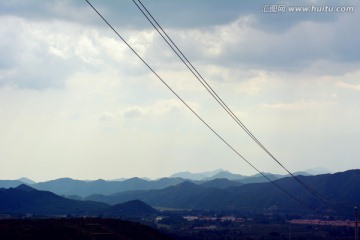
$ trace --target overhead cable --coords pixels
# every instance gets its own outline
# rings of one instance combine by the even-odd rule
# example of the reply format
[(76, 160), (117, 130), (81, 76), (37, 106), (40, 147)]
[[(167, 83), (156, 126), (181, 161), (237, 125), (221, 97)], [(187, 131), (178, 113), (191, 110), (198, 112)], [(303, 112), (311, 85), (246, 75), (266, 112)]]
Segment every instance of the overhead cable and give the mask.
[(203, 118), (199, 115), (175, 92), (157, 73), (136, 51), (112, 26), (98, 11), (88, 0), (86, 1), (91, 7), (100, 17), (114, 32), (129, 48), (146, 66), (172, 93), (199, 119), (210, 131), (214, 134), (238, 156), (255, 170), (276, 187), (290, 197), (302, 205), (314, 211), (318, 211), (316, 209), (297, 198), (292, 194), (284, 189), (280, 185), (273, 181), (267, 176), (252, 164), (244, 157), (232, 146), (212, 128)]
[[(313, 195), (326, 205), (333, 207), (329, 203), (324, 200), (333, 201), (315, 190), (306, 184), (290, 171), (269, 151), (252, 133), (241, 121), (236, 115), (228, 106), (219, 96), (215, 91), (202, 76), (169, 36), (149, 11), (140, 0), (138, 1), (142, 7), (142, 9), (139, 5), (135, 0), (132, 0), (134, 3), (160, 35), (163, 39), (180, 59), (197, 79), (206, 89), (211, 95), (221, 106), (230, 116), (255, 142), (258, 146), (262, 149), (279, 165), (292, 177), (302, 186)], [(145, 14), (144, 9), (146, 12)]]

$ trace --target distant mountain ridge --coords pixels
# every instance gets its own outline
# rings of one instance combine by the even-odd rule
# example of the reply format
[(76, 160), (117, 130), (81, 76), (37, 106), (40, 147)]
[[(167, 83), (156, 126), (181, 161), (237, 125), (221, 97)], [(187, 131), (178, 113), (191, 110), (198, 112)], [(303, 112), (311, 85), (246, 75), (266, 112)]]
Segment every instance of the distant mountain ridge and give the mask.
[(102, 194), (107, 195), (125, 191), (134, 190), (142, 190), (159, 189), (174, 185), (184, 181), (183, 179), (177, 178), (163, 178), (156, 180), (148, 181), (140, 178), (136, 178), (127, 179), (123, 181), (107, 181), (103, 180), (87, 181), (76, 180), (69, 178), (63, 178), (31, 185), (33, 187), (39, 190), (44, 190), (53, 192), (60, 195), (64, 195), (68, 196), (73, 195), (77, 195), (83, 197), (94, 194)]
[[(168, 178), (163, 178), (155, 180), (150, 180), (136, 177), (123, 180), (119, 179), (107, 181), (101, 179), (91, 181), (77, 180), (69, 178), (61, 178), (59, 179), (36, 183), (30, 179), (24, 178), (16, 180), (0, 180), (0, 187), (8, 188), (17, 186), (21, 184), (25, 183), (39, 190), (43, 190), (50, 191), (56, 194), (79, 200), (82, 198), (92, 195), (109, 195), (121, 192), (143, 190), (163, 189), (167, 187), (176, 185), (185, 181), (190, 181), (197, 184), (203, 185), (201, 186), (222, 188), (232, 186), (238, 186), (242, 184), (267, 182), (268, 180), (261, 175), (257, 174), (250, 176), (244, 176), (239, 174), (235, 174), (222, 169), (218, 169), (213, 171), (198, 173), (182, 172), (174, 174)], [(284, 178), (289, 175), (283, 175), (267, 173), (263, 173), (273, 180)], [(294, 175), (309, 175), (307, 172), (298, 172)], [(221, 180), (213, 181), (217, 179), (223, 179)]]
[(18, 179), (17, 180), (29, 185), (34, 184), (36, 184), (36, 182), (28, 178), (24, 177)]
[[(78, 196), (83, 198), (92, 195), (109, 195), (121, 192), (131, 191), (146, 190), (163, 189), (167, 187), (176, 185), (185, 181), (190, 181), (196, 184), (203, 184), (208, 187), (212, 186), (215, 187), (215, 182), (218, 183), (217, 187), (219, 187), (219, 181), (213, 181), (217, 179), (222, 179), (223, 186), (238, 186), (242, 184), (264, 182), (268, 180), (260, 175), (248, 176), (244, 176), (237, 174), (229, 173), (231, 172), (217, 170), (212, 173), (208, 172), (208, 177), (202, 180), (191, 180), (180, 178), (163, 178), (156, 180), (147, 180), (135, 177), (121, 181), (107, 181), (103, 180), (87, 181), (76, 180), (69, 178), (63, 178), (29, 185), (39, 190), (43, 190), (50, 191), (63, 196), (71, 196), (74, 200)], [(279, 175), (265, 174), (271, 179), (275, 180), (286, 176)], [(216, 172), (216, 174), (212, 175), (211, 174)]]
[(205, 179), (203, 180), (210, 180), (222, 178), (222, 179), (235, 180), (240, 180), (245, 178), (247, 177), (239, 174), (235, 174), (228, 171), (221, 171), (216, 174)]
[(22, 184), (26, 184), (24, 182), (17, 180), (0, 180), (0, 188), (7, 188), (16, 187)]
[(243, 185), (243, 183), (235, 181), (232, 181), (226, 178), (215, 178), (215, 179), (207, 181), (206, 181), (203, 183), (199, 184), (200, 186), (208, 188), (217, 188), (221, 189), (226, 188), (233, 186), (239, 186)]
[[(176, 173), (170, 176), (170, 178), (174, 177), (178, 177), (183, 179), (195, 181), (207, 181), (219, 178), (225, 178), (229, 180), (233, 180), (240, 181), (243, 183), (248, 183), (267, 182), (268, 180), (258, 173), (253, 175), (248, 176), (239, 174), (236, 174), (226, 170), (220, 169), (215, 170), (207, 172), (196, 173), (186, 172), (182, 172)], [(330, 173), (330, 171), (324, 168), (313, 168), (315, 169), (310, 169), (302, 171), (297, 172), (293, 172), (294, 175), (303, 175), (307, 176), (312, 175), (323, 174)], [(289, 174), (282, 174), (264, 173), (265, 175), (270, 176), (270, 179), (274, 180), (289, 176)]]
[(190, 180), (199, 181), (204, 180), (210, 178), (215, 175), (226, 170), (221, 169), (217, 169), (217, 170), (205, 172), (199, 173), (193, 173), (188, 171), (176, 173), (171, 175), (170, 178), (180, 178)]

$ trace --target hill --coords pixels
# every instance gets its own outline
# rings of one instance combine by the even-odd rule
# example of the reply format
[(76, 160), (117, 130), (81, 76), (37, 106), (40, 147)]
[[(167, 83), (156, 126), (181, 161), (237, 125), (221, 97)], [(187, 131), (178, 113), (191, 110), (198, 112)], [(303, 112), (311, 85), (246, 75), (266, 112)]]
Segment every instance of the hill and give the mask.
[(215, 178), (217, 179), (207, 181), (203, 183), (202, 183), (199, 185), (208, 188), (218, 188), (222, 189), (234, 186), (239, 186), (243, 185), (243, 183), (236, 181), (232, 181), (226, 178)]
[(18, 179), (17, 180), (29, 185), (34, 184), (36, 184), (36, 182), (28, 178), (24, 177)]
[(25, 183), (19, 180), (0, 180), (0, 188), (7, 188), (16, 187), (22, 184), (23, 184)]
[(93, 215), (98, 213), (99, 211), (104, 210), (109, 207), (107, 204), (88, 201), (79, 201), (67, 199), (50, 192), (36, 190), (26, 185), (21, 185), (16, 188), (0, 189), (0, 213), (3, 214), (17, 215), (29, 214), (49, 216), (62, 215)]
[(22, 184), (29, 184), (27, 185), (35, 184), (35, 182), (30, 179), (24, 177), (16, 180), (0, 180), (0, 188), (5, 188), (16, 187)]
[(47, 191), (40, 191), (23, 184), (15, 188), (4, 189), (0, 189), (0, 214), (4, 215), (19, 216), (31, 214), (37, 216), (59, 216), (63, 215), (82, 216), (97, 216), (102, 215), (110, 217), (117, 217), (130, 218), (155, 215), (157, 211), (139, 200), (127, 202), (113, 206), (104, 203), (89, 201), (80, 201), (68, 199)]
[(152, 216), (157, 217), (155, 216), (159, 214), (159, 211), (153, 208), (141, 201), (137, 200), (132, 200), (121, 204), (117, 204), (111, 207), (108, 211), (104, 213), (104, 216), (113, 217), (140, 218), (138, 217)]

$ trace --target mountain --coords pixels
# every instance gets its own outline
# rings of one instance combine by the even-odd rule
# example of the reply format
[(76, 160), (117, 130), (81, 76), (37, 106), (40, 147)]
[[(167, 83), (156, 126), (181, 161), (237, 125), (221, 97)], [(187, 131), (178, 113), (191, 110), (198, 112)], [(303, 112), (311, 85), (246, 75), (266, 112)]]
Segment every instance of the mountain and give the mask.
[(136, 178), (127, 179), (123, 181), (106, 181), (101, 179), (93, 181), (86, 181), (76, 180), (69, 178), (62, 178), (45, 182), (42, 182), (31, 185), (33, 187), (39, 190), (44, 190), (53, 192), (59, 195), (72, 196), (73, 199), (76, 195), (82, 197), (94, 194), (99, 194), (108, 195), (116, 193), (121, 192), (132, 190), (139, 190), (160, 189), (177, 184), (184, 181), (183, 179), (179, 178), (162, 178), (154, 181), (150, 181), (134, 177)]
[(0, 180), (0, 188), (8, 188), (13, 187), (13, 188), (18, 186), (22, 184), (29, 184), (27, 185), (35, 184), (35, 182), (27, 178), (23, 178), (25, 177), (15, 180)]
[(0, 180), (0, 188), (5, 188), (16, 187), (22, 184), (24, 184), (24, 182), (17, 180)]
[[(179, 177), (183, 179), (190, 180), (196, 182), (200, 182), (210, 181), (216, 179), (224, 179), (240, 181), (243, 183), (250, 183), (265, 182), (268, 180), (261, 175), (262, 174), (257, 174), (250, 176), (246, 176), (238, 174), (235, 174), (225, 170), (219, 169), (217, 170), (201, 173), (181, 172), (177, 173), (170, 176), (171, 177)], [(263, 173), (268, 176), (273, 180), (285, 177), (288, 175), (283, 175), (267, 173)]]
[(35, 189), (25, 184), (22, 184), (18, 186), (17, 185), (16, 189), (19, 190), (26, 192), (29, 192), (36, 191)]
[[(256, 174), (252, 176), (248, 176), (241, 179), (240, 182), (244, 184), (253, 183), (261, 183), (268, 182), (268, 178), (267, 180), (263, 175), (259, 174)], [(287, 177), (287, 175), (283, 175), (267, 173), (262, 173), (271, 180), (274, 181), (282, 178)]]
[(240, 180), (245, 178), (247, 177), (239, 174), (234, 174), (228, 171), (221, 171), (216, 174), (206, 179), (207, 180), (219, 179), (220, 178), (231, 180)]
[[(313, 174), (306, 171), (296, 171), (298, 172), (293, 172), (293, 175), (298, 176), (298, 175), (307, 176), (317, 175), (321, 174), (325, 174), (326, 173)], [(284, 176), (288, 177), (291, 176), (289, 175), (291, 174), (288, 174)]]
[(216, 179), (204, 182), (204, 183), (199, 184), (200, 186), (208, 188), (217, 188), (222, 189), (234, 186), (239, 186), (243, 185), (243, 183), (236, 181), (232, 181), (226, 178), (216, 178)]
[(101, 215), (109, 217), (114, 217), (131, 218), (143, 216), (152, 216), (158, 213), (158, 211), (138, 200), (127, 202), (113, 206), (104, 203), (89, 201), (80, 201), (68, 199), (47, 191), (40, 191), (23, 184), (15, 188), (6, 189), (2, 188), (0, 190), (0, 214), (16, 216), (20, 215), (31, 214), (38, 216), (57, 216), (61, 215), (84, 216), (96, 216)]
[[(338, 210), (338, 215), (349, 211), (360, 201), (360, 188), (357, 186), (360, 181), (360, 170), (350, 170), (345, 172), (312, 176), (298, 176), (298, 178), (313, 189), (333, 200), (330, 205), (334, 205), (332, 209), (325, 205), (305, 189), (293, 177), (288, 177), (273, 181), (274, 183), (286, 190), (287, 194), (275, 187), (273, 183), (255, 183), (218, 189), (220, 188), (207, 187), (189, 182), (184, 182), (174, 186), (159, 190), (133, 191), (124, 192), (107, 196), (101, 196), (101, 201), (113, 204), (138, 199), (152, 206), (160, 207), (184, 209), (213, 210), (223, 210), (251, 212), (263, 211), (267, 209), (273, 209), (284, 212), (299, 212), (310, 211), (306, 207), (290, 197), (287, 193), (301, 200), (303, 203), (330, 213)], [(99, 197), (90, 196), (88, 200), (99, 200)]]
[[(217, 179), (199, 184), (187, 181), (161, 189), (128, 191), (109, 195), (91, 195), (85, 199), (89, 201), (80, 201), (67, 199), (47, 191), (40, 191), (23, 184), (15, 188), (0, 189), (0, 214), (23, 215), (27, 213), (44, 216), (53, 216), (69, 214), (77, 216), (91, 215), (89, 216), (124, 217), (154, 216), (158, 213), (152, 207), (221, 211), (236, 211), (246, 213), (262, 213), (266, 211), (273, 211), (281, 213), (312, 213), (305, 205), (329, 214), (336, 213), (337, 216), (347, 216), (360, 201), (360, 189), (358, 185), (360, 181), (360, 170), (350, 170), (345, 172), (312, 176), (297, 176), (300, 180), (323, 196), (328, 205), (316, 198), (303, 187), (292, 177), (281, 178), (273, 182), (245, 184), (239, 186), (239, 182), (226, 179)], [(132, 183), (136, 186), (146, 180), (136, 179)], [(277, 188), (274, 184), (284, 189), (286, 193)], [(289, 195), (296, 197), (301, 203), (293, 199)], [(93, 201), (102, 201), (102, 203)]]
[[(267, 182), (268, 180), (259, 173), (254, 175), (248, 176), (237, 174), (232, 173), (225, 170), (219, 169), (217, 170), (201, 173), (181, 172), (171, 175), (171, 177), (178, 177), (196, 182), (200, 182), (208, 181), (220, 178), (225, 178), (231, 180), (239, 181), (245, 184), (248, 183), (256, 183)], [(316, 168), (292, 173), (295, 175), (303, 175), (305, 176), (323, 174), (331, 172), (324, 168)], [(291, 176), (287, 174), (280, 175), (282, 174), (263, 173), (272, 180), (275, 180)]]
[(123, 192), (107, 196), (101, 195), (92, 195), (86, 198), (86, 200), (97, 201), (101, 201), (110, 204), (115, 204), (129, 201), (133, 200), (138, 199), (152, 206), (166, 207), (179, 206), (179, 202), (183, 206), (189, 206), (193, 200), (193, 198), (196, 198), (199, 192), (210, 188), (201, 187), (200, 185), (186, 181), (174, 186), (166, 187), (168, 188), (158, 190), (136, 191), (131, 191)]
[(330, 173), (332, 172), (328, 169), (321, 167), (316, 167), (318, 168), (313, 168), (304, 170), (303, 172), (305, 172), (309, 174), (310, 175), (314, 175), (325, 174)]
[[(268, 180), (259, 174), (251, 176), (243, 176), (238, 174), (234, 174), (228, 171), (219, 169), (217, 170), (200, 173), (196, 173), (184, 172), (175, 174), (170, 178), (163, 178), (155, 180), (149, 180), (142, 178), (138, 178), (136, 177), (120, 181), (119, 179), (110, 181), (106, 181), (101, 179), (91, 181), (77, 180), (69, 178), (61, 178), (54, 180), (43, 182), (35, 183), (31, 180), (26, 178), (22, 178), (18, 180), (0, 180), (0, 187), (8, 188), (11, 187), (15, 187), (21, 184), (25, 183), (36, 189), (41, 190), (49, 191), (62, 196), (68, 196), (69, 198), (78, 200), (90, 195), (109, 195), (121, 192), (140, 190), (144, 190), (161, 189), (181, 183), (188, 179), (195, 183), (202, 184), (207, 181), (211, 181), (217, 179), (227, 179), (233, 181), (238, 181), (245, 184), (248, 183), (254, 183), (265, 182)], [(285, 177), (285, 175), (278, 175), (266, 173), (273, 180)], [(201, 180), (190, 180), (192, 179), (203, 179)], [(209, 183), (210, 186), (213, 183)], [(234, 185), (233, 183), (229, 185)]]
[(210, 178), (215, 175), (221, 172), (223, 172), (225, 171), (221, 169), (217, 169), (217, 170), (205, 172), (199, 173), (193, 173), (186, 171), (187, 172), (182, 172), (176, 173), (170, 176), (170, 178), (180, 178), (189, 180), (198, 181), (204, 180)]
[(23, 177), (19, 179), (18, 180), (18, 181), (22, 181), (21, 182), (29, 185), (34, 184), (36, 184), (36, 182), (28, 178)]
[(151, 207), (143, 202), (139, 200), (132, 200), (127, 202), (120, 204), (115, 205), (110, 208), (109, 211), (104, 213), (104, 216), (117, 217), (125, 217), (132, 218), (150, 216), (155, 216), (159, 214), (159, 211)]
[(107, 204), (88, 201), (79, 201), (67, 199), (50, 192), (44, 191), (39, 191), (23, 184), (15, 188), (4, 189), (0, 189), (0, 212), (3, 214), (24, 214), (29, 213), (37, 215), (66, 215), (64, 214), (81, 215), (94, 214), (109, 207)]

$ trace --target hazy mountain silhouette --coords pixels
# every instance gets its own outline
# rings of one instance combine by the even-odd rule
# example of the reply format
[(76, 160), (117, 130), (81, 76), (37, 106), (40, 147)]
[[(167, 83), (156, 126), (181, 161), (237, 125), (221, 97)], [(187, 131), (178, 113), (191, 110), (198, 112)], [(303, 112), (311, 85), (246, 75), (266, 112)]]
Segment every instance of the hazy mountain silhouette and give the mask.
[[(56, 194), (69, 197), (73, 199), (79, 200), (83, 197), (91, 195), (109, 195), (121, 192), (139, 190), (144, 190), (161, 189), (178, 184), (185, 181), (189, 181), (200, 184), (217, 179), (227, 179), (233, 181), (232, 183), (229, 182), (225, 184), (225, 180), (221, 180), (225, 185), (222, 187), (231, 186), (238, 186), (239, 184), (234, 182), (249, 183), (267, 182), (267, 179), (259, 174), (251, 176), (243, 176), (239, 174), (235, 174), (224, 170), (219, 169), (217, 170), (201, 173), (195, 173), (185, 172), (173, 174), (171, 178), (163, 178), (156, 180), (150, 180), (136, 177), (124, 180), (118, 180), (106, 181), (101, 179), (92, 181), (77, 180), (69, 178), (61, 178), (54, 180), (36, 183), (28, 178), (21, 178), (17, 180), (0, 180), (0, 187), (7, 188), (20, 186), (18, 185), (25, 183), (39, 190), (51, 191)], [(270, 179), (275, 180), (288, 176), (268, 173), (265, 173)], [(303, 172), (296, 173), (294, 174), (310, 175)], [(210, 186), (216, 182), (203, 185), (206, 186)], [(217, 181), (217, 184), (220, 184), (220, 180)], [(182, 178), (176, 176), (181, 176)]]
[(180, 178), (189, 180), (198, 181), (204, 180), (210, 178), (219, 173), (225, 171), (221, 169), (217, 169), (217, 170), (205, 172), (199, 173), (192, 173), (187, 171), (183, 172), (176, 173), (171, 175), (170, 178)]
[[(263, 175), (259, 174), (254, 174), (256, 175), (249, 176), (242, 179), (240, 181), (245, 184), (252, 183), (263, 183), (268, 182), (268, 178), (267, 180)], [(284, 175), (268, 173), (262, 173), (271, 180), (274, 181), (283, 178), (288, 177), (288, 175)]]
[(156, 180), (150, 181), (135, 177), (135, 178), (128, 179), (123, 181), (107, 181), (103, 180), (87, 181), (76, 180), (69, 178), (62, 178), (45, 182), (38, 183), (31, 186), (39, 190), (44, 190), (53, 192), (60, 195), (67, 195), (65, 196), (77, 195), (83, 197), (93, 194), (102, 194), (107, 195), (125, 191), (134, 190), (138, 190), (161, 189), (173, 185), (175, 185), (185, 180), (178, 178), (163, 178)]
[(239, 174), (235, 174), (228, 171), (221, 171), (212, 176), (204, 179), (205, 180), (209, 180), (218, 179), (223, 178), (221, 179), (236, 180), (240, 180), (248, 177)]
[(238, 181), (232, 181), (226, 178), (215, 178), (217, 179), (207, 181), (203, 183), (199, 184), (200, 186), (210, 188), (219, 188), (221, 189), (230, 187), (235, 186), (240, 186), (244, 184)]
[(18, 186), (22, 184), (27, 184), (29, 185), (37, 183), (36, 182), (32, 181), (33, 180), (23, 177), (16, 180), (0, 180), (0, 188), (8, 188), (13, 187), (13, 188)]
[[(268, 181), (265, 177), (258, 173), (258, 174), (248, 176), (237, 174), (232, 173), (228, 171), (219, 169), (214, 171), (201, 173), (182, 172), (171, 175), (171, 177), (179, 177), (186, 180), (189, 180), (196, 183), (201, 183), (212, 180), (216, 179), (223, 178), (234, 181), (238, 181), (244, 183), (255, 183), (266, 182)], [(280, 179), (289, 176), (289, 174), (282, 174), (263, 173), (272, 180)], [(311, 175), (315, 175), (302, 170), (301, 172), (296, 172), (292, 174), (297, 175), (302, 175), (306, 176)], [(309, 171), (313, 171), (310, 168)], [(319, 171), (321, 170), (319, 167)]]
[(13, 188), (18, 186), (22, 184), (24, 184), (24, 182), (17, 180), (0, 180), (0, 188), (11, 188), (11, 187)]
[(17, 180), (29, 185), (34, 184), (36, 184), (36, 182), (28, 178), (24, 177), (18, 179)]

